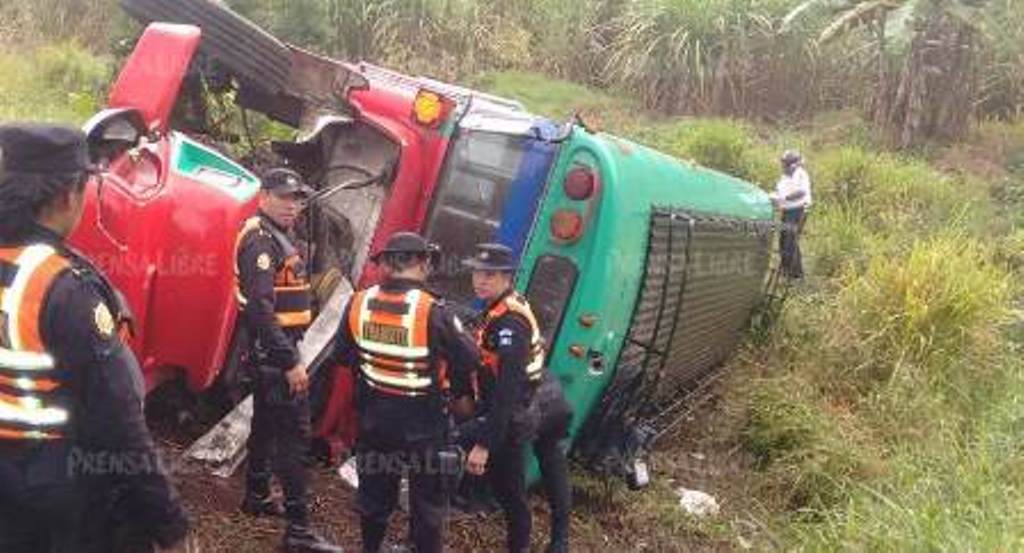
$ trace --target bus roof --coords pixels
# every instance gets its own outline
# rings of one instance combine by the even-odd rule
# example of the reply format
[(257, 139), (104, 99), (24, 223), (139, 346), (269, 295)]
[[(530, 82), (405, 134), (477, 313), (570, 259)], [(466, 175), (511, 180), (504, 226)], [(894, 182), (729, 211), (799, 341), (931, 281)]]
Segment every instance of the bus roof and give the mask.
[(400, 91), (410, 96), (414, 96), (421, 89), (425, 88), (444, 95), (451, 98), (460, 104), (468, 103), (472, 99), (473, 103), (488, 104), (495, 110), (514, 112), (526, 112), (525, 108), (520, 102), (460, 86), (421, 76), (412, 76), (365, 62), (360, 62), (357, 67), (361, 74), (369, 80), (371, 84)]
[(618, 176), (616, 180), (624, 188), (614, 195), (629, 203), (642, 202), (648, 205), (669, 205), (699, 213), (755, 220), (770, 220), (773, 216), (772, 205), (766, 193), (756, 185), (733, 176), (667, 155), (654, 149), (616, 136), (605, 134), (592, 135), (578, 128), (575, 132), (591, 138), (585, 139), (613, 169)]

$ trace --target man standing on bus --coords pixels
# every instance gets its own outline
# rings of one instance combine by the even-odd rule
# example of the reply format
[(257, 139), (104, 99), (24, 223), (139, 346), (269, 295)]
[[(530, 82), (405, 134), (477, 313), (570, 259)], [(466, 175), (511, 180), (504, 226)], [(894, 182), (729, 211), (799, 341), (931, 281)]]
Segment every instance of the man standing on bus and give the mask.
[(567, 432), (572, 414), (557, 381), (543, 366), (544, 354), (540, 329), (530, 306), (512, 287), (514, 274), (517, 269), (513, 251), (502, 244), (480, 244), (474, 257), (463, 261), (471, 270), (475, 295), (487, 304), (476, 328), (477, 341), (483, 354), (483, 367), (478, 377), (478, 419), (480, 427), (471, 431), (470, 441), (474, 443), (467, 459), (467, 472), (474, 475), (485, 474), (506, 516), (508, 552), (517, 553), (528, 552), (532, 522), (526, 495), (526, 444), (532, 441), (538, 458), (551, 509), (551, 540), (547, 553), (562, 553), (568, 551), (568, 531), (570, 504), (570, 491), (566, 455), (561, 443)]
[(383, 267), (386, 277), (381, 284), (355, 293), (343, 311), (331, 362), (356, 370), (356, 406), (359, 436), (356, 444), (358, 485), (357, 506), (360, 516), (364, 553), (379, 553), (391, 515), (397, 505), (403, 472), (409, 476), (410, 538), (417, 553), (443, 553), (442, 527), (447, 507), (446, 477), (453, 476), (441, 460), (448, 452), (448, 404), (451, 388), (464, 389), (479, 362), (479, 351), (448, 305), (425, 290), (425, 282), (437, 260), (440, 251), (417, 233), (399, 232), (390, 237), (384, 248), (372, 258)]
[(798, 152), (789, 149), (781, 157), (782, 175), (777, 184), (776, 191), (770, 196), (782, 215), (782, 226), (779, 245), (781, 258), (780, 265), (783, 274), (791, 278), (798, 279), (803, 278), (802, 258), (799, 243), (799, 236), (802, 230), (807, 210), (811, 204), (811, 185), (809, 176), (802, 163), (802, 158)]

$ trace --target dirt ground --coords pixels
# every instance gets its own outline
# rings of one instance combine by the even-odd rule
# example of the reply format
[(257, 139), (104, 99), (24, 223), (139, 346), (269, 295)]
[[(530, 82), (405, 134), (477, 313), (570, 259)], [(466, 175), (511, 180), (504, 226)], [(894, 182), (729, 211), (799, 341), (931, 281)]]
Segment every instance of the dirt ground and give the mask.
[[(716, 428), (717, 409), (712, 405), (685, 422), (678, 433), (664, 441), (652, 461), (652, 474), (655, 484), (640, 492), (629, 491), (620, 481), (588, 475), (582, 468), (574, 468), (574, 508), (572, 530), (573, 552), (711, 552), (740, 551), (749, 547), (741, 535), (747, 533), (736, 521), (741, 520), (749, 492), (741, 474), (745, 462), (732, 444), (706, 429)], [(251, 518), (238, 511), (243, 489), (242, 470), (228, 480), (212, 475), (199, 466), (177, 461), (197, 430), (183, 431), (166, 414), (150, 415), (150, 423), (161, 446), (175, 465), (175, 479), (196, 527), (191, 550), (205, 553), (277, 551), (284, 525), (280, 520)], [(353, 494), (332, 468), (318, 466), (313, 469), (312, 515), (317, 528), (327, 537), (342, 545), (348, 551), (360, 551), (358, 521), (352, 510)], [(456, 514), (451, 519), (446, 536), (447, 551), (454, 553), (501, 552), (505, 528), (500, 514)], [(680, 486), (705, 490), (718, 497), (723, 514), (713, 522), (692, 520), (679, 509), (674, 490)], [(533, 551), (543, 551), (548, 530), (546, 502), (540, 492), (532, 495), (534, 518)], [(404, 513), (397, 513), (391, 524), (391, 540), (401, 542), (408, 524)]]

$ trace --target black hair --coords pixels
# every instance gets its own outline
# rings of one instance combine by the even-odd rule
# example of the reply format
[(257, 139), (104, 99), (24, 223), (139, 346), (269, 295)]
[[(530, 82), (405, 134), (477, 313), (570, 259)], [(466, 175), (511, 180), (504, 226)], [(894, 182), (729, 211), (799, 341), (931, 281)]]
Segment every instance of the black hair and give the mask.
[(395, 252), (381, 255), (380, 260), (381, 264), (388, 268), (391, 272), (398, 273), (414, 267), (419, 264), (427, 262), (429, 258), (428, 254), (424, 253)]
[(21, 241), (29, 235), (43, 210), (64, 193), (72, 191), (79, 192), (85, 187), (87, 174), (83, 172), (46, 174), (9, 171), (0, 171), (0, 241), (11, 243)]

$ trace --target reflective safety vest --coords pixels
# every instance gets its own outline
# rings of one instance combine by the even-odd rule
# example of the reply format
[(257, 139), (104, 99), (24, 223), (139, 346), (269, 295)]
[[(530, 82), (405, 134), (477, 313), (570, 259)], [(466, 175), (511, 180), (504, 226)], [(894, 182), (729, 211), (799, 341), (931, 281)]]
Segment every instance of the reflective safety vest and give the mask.
[(288, 237), (276, 229), (264, 224), (259, 216), (254, 216), (246, 221), (236, 241), (235, 273), (236, 277), (236, 294), (240, 305), (243, 309), (249, 301), (241, 293), (240, 274), (237, 262), (237, 255), (245, 239), (253, 232), (263, 232), (269, 234), (283, 251), (284, 261), (276, 269), (274, 281), (275, 304), (274, 308), (277, 321), (282, 328), (303, 327), (309, 326), (312, 321), (312, 294), (303, 259)]
[(71, 267), (71, 263), (48, 244), (37, 244), (20, 247), (0, 248), (0, 440), (50, 440), (64, 438), (70, 418), (70, 402), (67, 397), (67, 374), (57, 364), (42, 342), (40, 326), (45, 298), (56, 278), (65, 270)]
[(348, 323), (360, 355), (360, 373), (367, 384), (373, 389), (390, 395), (408, 397), (423, 397), (435, 393), (442, 393), (448, 388), (447, 367), (443, 361), (430, 359), (429, 316), (436, 299), (430, 294), (417, 288), (403, 293), (388, 293), (375, 286), (353, 295)]
[(530, 383), (539, 384), (543, 376), (544, 353), (542, 336), (536, 319), (528, 302), (517, 293), (513, 292), (509, 294), (502, 300), (491, 307), (476, 330), (476, 340), (481, 349), (482, 357), (481, 362), (495, 379), (500, 372), (499, 360), (495, 345), (486, 343), (485, 336), (487, 330), (494, 321), (510, 312), (520, 315), (527, 320), (531, 329), (530, 356), (526, 364), (527, 379)]

